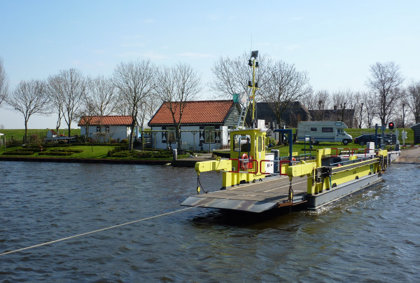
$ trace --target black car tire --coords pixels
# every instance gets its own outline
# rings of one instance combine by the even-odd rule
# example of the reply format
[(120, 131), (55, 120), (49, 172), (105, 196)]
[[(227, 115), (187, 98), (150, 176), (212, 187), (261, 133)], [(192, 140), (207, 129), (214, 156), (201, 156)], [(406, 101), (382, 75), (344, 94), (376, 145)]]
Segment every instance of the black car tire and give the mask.
[(344, 146), (345, 144), (346, 146), (349, 142), (349, 140), (345, 139), (343, 141)]

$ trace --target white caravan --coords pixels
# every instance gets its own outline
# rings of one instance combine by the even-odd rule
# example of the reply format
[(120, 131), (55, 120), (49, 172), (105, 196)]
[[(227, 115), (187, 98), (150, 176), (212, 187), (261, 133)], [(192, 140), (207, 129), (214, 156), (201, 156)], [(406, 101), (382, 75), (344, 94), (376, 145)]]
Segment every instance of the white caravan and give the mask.
[(352, 136), (346, 133), (344, 130), (347, 126), (344, 122), (338, 121), (306, 121), (298, 123), (297, 134), (297, 141), (304, 141), (306, 137), (310, 137), (314, 143), (324, 142), (342, 142), (345, 146), (352, 141)]

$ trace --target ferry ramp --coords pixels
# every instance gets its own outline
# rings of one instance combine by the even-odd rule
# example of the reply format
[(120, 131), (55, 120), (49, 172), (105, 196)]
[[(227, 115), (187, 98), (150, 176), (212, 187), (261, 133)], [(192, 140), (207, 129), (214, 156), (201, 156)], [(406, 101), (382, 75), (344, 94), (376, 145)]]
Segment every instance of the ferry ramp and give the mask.
[(270, 176), (261, 181), (257, 181), (253, 183), (242, 184), (223, 190), (206, 193), (188, 197), (181, 205), (186, 206), (238, 210), (258, 213), (266, 211), (276, 207), (292, 206), (305, 203), (306, 190), (307, 184), (307, 178), (297, 178), (292, 181), (293, 197), (291, 202), (289, 199), (289, 187), (290, 185), (288, 176)]

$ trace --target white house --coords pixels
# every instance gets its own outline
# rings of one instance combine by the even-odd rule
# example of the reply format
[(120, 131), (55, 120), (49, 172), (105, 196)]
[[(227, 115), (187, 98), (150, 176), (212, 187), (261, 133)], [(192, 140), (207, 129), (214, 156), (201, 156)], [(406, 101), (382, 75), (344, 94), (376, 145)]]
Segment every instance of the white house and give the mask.
[(119, 141), (129, 138), (131, 131), (130, 127), (133, 121), (132, 116), (85, 116), (80, 119), (78, 124), (81, 128), (81, 136), (85, 136), (92, 139), (96, 141), (104, 142), (108, 142), (112, 140)]
[[(187, 101), (185, 106), (181, 120), (181, 131), (182, 149), (187, 150), (200, 150), (209, 151), (229, 146), (228, 136), (228, 130), (237, 125), (240, 113), (240, 106), (232, 100), (210, 100), (205, 101)], [(148, 124), (152, 131), (152, 147), (158, 149), (177, 148), (175, 133), (176, 128), (169, 108), (168, 102), (162, 104)], [(176, 102), (172, 102), (174, 108), (178, 107)], [(179, 114), (175, 118), (179, 120)]]

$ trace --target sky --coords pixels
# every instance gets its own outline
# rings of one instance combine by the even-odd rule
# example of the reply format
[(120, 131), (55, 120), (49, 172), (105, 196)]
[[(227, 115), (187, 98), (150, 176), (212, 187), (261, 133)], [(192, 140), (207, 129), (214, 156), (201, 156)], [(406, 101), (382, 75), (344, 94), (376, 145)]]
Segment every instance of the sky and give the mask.
[[(284, 0), (272, 1), (220, 1), (216, 0), (174, 1), (116, 1), (94, 0), (42, 1), (0, 0), (0, 54), (12, 91), (21, 80), (45, 79), (63, 70), (74, 68), (89, 76), (111, 76), (118, 63), (147, 59), (160, 66), (172, 66), (178, 63), (186, 63), (192, 66), (201, 77), (204, 87), (199, 99), (210, 99), (215, 96), (208, 88), (212, 80), (212, 66), (221, 57), (236, 57), (252, 50), (259, 50), (260, 54), (295, 65), (296, 69), (308, 73), (312, 89), (333, 91), (346, 90), (362, 91), (366, 89), (366, 82), (369, 76), (369, 67), (377, 62), (395, 62), (400, 68), (406, 84), (420, 80), (420, 23), (419, 19), (420, 1), (378, 1), (374, 0), (334, 1), (288, 1)], [(24, 128), (23, 116), (3, 103), (0, 107), (0, 128), (13, 129)], [(56, 115), (44, 116), (33, 116), (29, 122), (29, 128), (42, 129), (55, 127)]]

